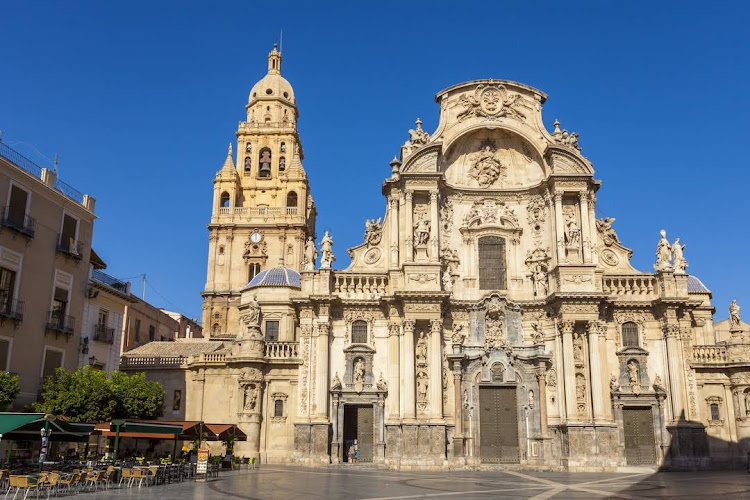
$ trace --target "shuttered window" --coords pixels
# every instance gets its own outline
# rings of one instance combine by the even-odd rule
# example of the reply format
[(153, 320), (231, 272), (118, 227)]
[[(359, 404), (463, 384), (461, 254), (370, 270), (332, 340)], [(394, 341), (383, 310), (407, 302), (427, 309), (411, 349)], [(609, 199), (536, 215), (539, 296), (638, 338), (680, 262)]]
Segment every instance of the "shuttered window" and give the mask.
[(638, 327), (636, 323), (632, 322), (626, 322), (622, 324), (622, 343), (623, 347), (639, 347), (638, 334)]
[(493, 236), (487, 236), (479, 239), (478, 243), (479, 257), (479, 284), (481, 290), (502, 290), (506, 288), (505, 244), (504, 238)]
[(353, 322), (351, 336), (352, 334), (352, 343), (360, 343), (364, 344), (367, 343), (367, 322), (360, 320)]
[(266, 341), (278, 341), (279, 337), (279, 321), (266, 321), (265, 325)]

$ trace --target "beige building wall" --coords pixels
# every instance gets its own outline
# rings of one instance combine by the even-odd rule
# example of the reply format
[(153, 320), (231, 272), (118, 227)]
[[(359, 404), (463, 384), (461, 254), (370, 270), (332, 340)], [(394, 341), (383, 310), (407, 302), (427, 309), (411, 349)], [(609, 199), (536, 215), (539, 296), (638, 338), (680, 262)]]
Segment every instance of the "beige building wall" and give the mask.
[[(19, 408), (37, 399), (44, 375), (58, 365), (73, 370), (78, 366), (86, 297), (91, 243), (94, 219), (94, 199), (80, 193), (56, 179), (54, 172), (39, 167), (4, 144), (0, 142), (0, 198), (3, 202), (2, 223), (0, 227), (0, 266), (5, 274), (6, 287), (2, 294), (3, 300), (0, 327), (0, 345), (4, 351), (5, 359), (0, 359), (3, 369), (20, 375), (21, 391), (15, 406)], [(51, 313), (55, 306), (56, 297), (60, 312)]]
[(125, 352), (146, 343), (154, 341), (167, 341), (174, 340), (179, 329), (179, 323), (171, 317), (147, 302), (133, 296), (136, 301), (127, 306), (125, 310), (121, 348), (121, 352)]

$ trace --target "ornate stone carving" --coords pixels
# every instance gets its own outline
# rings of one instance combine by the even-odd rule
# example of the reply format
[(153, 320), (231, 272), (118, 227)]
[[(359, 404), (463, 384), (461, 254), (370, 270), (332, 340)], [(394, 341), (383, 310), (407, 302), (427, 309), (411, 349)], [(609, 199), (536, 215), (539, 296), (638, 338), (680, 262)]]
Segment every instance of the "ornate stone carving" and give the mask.
[(459, 122), (472, 117), (482, 117), (492, 119), (496, 119), (502, 117), (512, 117), (517, 119), (521, 119), (525, 118), (525, 114), (519, 110), (522, 97), (518, 94), (512, 94), (502, 85), (478, 85), (475, 90), (473, 95), (468, 93), (461, 96), (458, 101), (458, 105), (462, 106), (464, 109), (456, 115)]
[(254, 384), (249, 384), (244, 387), (244, 403), (243, 407), (246, 412), (255, 412), (257, 407), (258, 397), (258, 387)]
[(415, 350), (416, 366), (427, 366), (427, 354), (428, 350), (427, 345), (427, 340), (424, 334), (424, 332), (420, 332), (418, 341), (415, 346)]
[(382, 225), (381, 220), (379, 217), (378, 219), (366, 220), (366, 228), (364, 236), (364, 240), (367, 245), (370, 246), (378, 245), (382, 238)]
[(469, 175), (476, 180), (480, 187), (485, 188), (489, 187), (499, 180), (502, 182), (507, 176), (508, 165), (503, 155), (499, 153), (494, 141), (486, 140), (482, 142), (479, 151), (469, 154), (467, 158), (471, 165)]
[(485, 349), (499, 349), (504, 348), (508, 345), (505, 333), (505, 310), (502, 304), (495, 296), (487, 303), (485, 317), (485, 340), (484, 345)]
[(607, 265), (612, 267), (616, 267), (619, 263), (619, 258), (615, 252), (608, 248), (606, 248), (601, 251), (600, 256), (602, 261)]
[(586, 388), (586, 377), (581, 373), (577, 373), (575, 376), (575, 388), (577, 409), (580, 414), (585, 413), (587, 407)]
[(264, 258), (267, 257), (267, 242), (264, 240), (258, 243), (252, 242), (249, 235), (248, 238), (244, 245), (243, 258), (246, 262), (250, 259), (254, 257), (260, 257)]
[(551, 134), (554, 141), (559, 144), (572, 147), (580, 151), (581, 148), (578, 145), (578, 140), (579, 134), (575, 132), (568, 133), (565, 129), (561, 130), (559, 121), (555, 119), (554, 126), (554, 130), (552, 134)]
[(528, 276), (532, 279), (534, 294), (537, 298), (543, 298), (547, 296), (549, 292), (548, 263), (550, 258), (549, 253), (549, 248), (537, 248), (528, 252), (525, 260), (525, 264), (529, 270)]
[(364, 362), (362, 358), (358, 358), (355, 362), (354, 366), (353, 379), (354, 387), (356, 392), (361, 393), (363, 389), (365, 380), (365, 366)]
[(422, 129), (422, 122), (418, 117), (415, 123), (415, 129), (411, 129), (408, 131), (410, 138), (404, 145), (405, 155), (409, 155), (412, 151), (418, 147), (426, 144), (429, 142), (430, 136), (427, 132)]
[(612, 226), (616, 219), (610, 217), (606, 217), (603, 219), (596, 219), (596, 226), (604, 244), (609, 247), (616, 243), (619, 243), (619, 239), (615, 231)]
[(563, 208), (564, 228), (564, 238), (566, 247), (576, 247), (580, 246), (581, 236), (580, 228), (576, 211), (573, 206), (566, 206)]
[(428, 407), (428, 374), (426, 368), (418, 367), (416, 371), (417, 409), (421, 412), (425, 412)]
[(672, 253), (673, 257), (673, 264), (674, 272), (680, 274), (685, 274), (685, 271), (688, 266), (688, 264), (684, 257), (684, 253), (683, 252), (686, 245), (680, 245), (680, 239), (676, 238), (671, 248)]
[(617, 376), (613, 374), (613, 375), (610, 376), (609, 387), (610, 385), (610, 391), (613, 392), (617, 392), (619, 388), (618, 380)]
[(671, 246), (666, 237), (666, 232), (663, 228), (660, 232), (661, 237), (657, 246), (656, 255), (657, 261), (653, 268), (657, 271), (672, 271), (673, 269), (670, 261), (672, 256)]
[(409, 274), (409, 281), (415, 281), (421, 284), (424, 284), (428, 282), (437, 280), (437, 275), (430, 273), (420, 273), (416, 274)]
[(741, 328), (740, 306), (738, 304), (736, 299), (733, 299), (729, 306), (729, 316), (730, 328)]
[(546, 383), (549, 388), (555, 388), (557, 385), (557, 376), (556, 369), (554, 368), (550, 368), (547, 373), (546, 378)]
[(451, 337), (451, 341), (453, 345), (462, 345), (465, 339), (466, 335), (464, 331), (465, 327), (463, 324), (457, 323), (454, 322)]
[(577, 366), (583, 364), (584, 360), (583, 336), (579, 334), (574, 334), (573, 341), (573, 358)]
[(334, 378), (332, 382), (331, 389), (332, 391), (336, 391), (341, 390), (342, 386), (342, 383), (340, 378), (338, 374), (338, 372), (336, 372)]
[(627, 363), (628, 381), (631, 388), (632, 393), (638, 396), (641, 392), (640, 380), (639, 375), (639, 367), (637, 361), (631, 359)]
[(380, 391), (387, 391), (387, 382), (384, 380), (382, 372), (381, 373), (378, 380), (376, 384), (377, 389)]
[(323, 238), (321, 242), (321, 256), (320, 269), (330, 269), (332, 264), (336, 260), (332, 250), (333, 240), (330, 235), (328, 230), (326, 231)]
[(544, 335), (542, 329), (541, 321), (538, 317), (531, 325), (532, 329), (532, 343), (535, 345), (540, 345), (544, 344)]
[(423, 212), (418, 214), (413, 226), (413, 238), (415, 251), (417, 257), (422, 257), (426, 259), (427, 255), (427, 247), (430, 237), (431, 227), (431, 223), (426, 213)]
[(645, 315), (641, 312), (625, 310), (623, 311), (615, 311), (613, 314), (613, 319), (619, 326), (626, 322), (633, 322), (638, 325), (640, 330), (643, 330), (645, 327), (646, 319)]
[(513, 210), (502, 202), (499, 206), (494, 199), (485, 199), (474, 203), (463, 221), (463, 226), (468, 227), (474, 227), (491, 224), (498, 224), (501, 218), (511, 223), (508, 225), (514, 228), (518, 227), (518, 219)]

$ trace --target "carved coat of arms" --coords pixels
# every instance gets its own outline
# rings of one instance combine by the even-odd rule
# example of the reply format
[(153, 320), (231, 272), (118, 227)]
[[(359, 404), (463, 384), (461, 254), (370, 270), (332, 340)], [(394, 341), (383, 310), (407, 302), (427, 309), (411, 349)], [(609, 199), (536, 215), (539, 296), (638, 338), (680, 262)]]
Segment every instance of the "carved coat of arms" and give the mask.
[(508, 167), (503, 154), (497, 149), (492, 141), (484, 141), (479, 151), (472, 153), (467, 157), (471, 165), (469, 175), (476, 180), (480, 187), (485, 188), (489, 187), (497, 181), (505, 179)]

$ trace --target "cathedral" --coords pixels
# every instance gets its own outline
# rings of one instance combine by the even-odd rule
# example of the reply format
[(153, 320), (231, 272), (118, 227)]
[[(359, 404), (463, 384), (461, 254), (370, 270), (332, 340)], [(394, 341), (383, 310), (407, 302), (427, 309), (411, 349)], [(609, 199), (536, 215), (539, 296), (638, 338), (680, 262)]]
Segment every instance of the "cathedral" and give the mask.
[(578, 134), (562, 129), (557, 121), (550, 133), (541, 120), (546, 93), (518, 82), (489, 79), (459, 83), (436, 94), (440, 123), (431, 134), (417, 120), (382, 186), (386, 209), (383, 218), (365, 221), (362, 243), (347, 250), (352, 262), (346, 269), (335, 269), (335, 231), (316, 234), (316, 208), (305, 168), (294, 89), (281, 73), (282, 54), (274, 47), (268, 56), (268, 73), (252, 87), (236, 141), (215, 177), (202, 322), (207, 339), (149, 343), (122, 356), (121, 370), (144, 371), (166, 389), (165, 418), (236, 423), (248, 436), (234, 446), (235, 454), (268, 463), (323, 465), (350, 462), (355, 451), (361, 462), (392, 468), (445, 468), (511, 464), (567, 470), (611, 470), (626, 464), (681, 469), (737, 465), (750, 448), (750, 330), (733, 302), (729, 320), (714, 324), (710, 290), (689, 273), (683, 243), (658, 234), (654, 268), (639, 272), (630, 265), (631, 252), (618, 237), (611, 218), (594, 217), (600, 183), (580, 149)]

